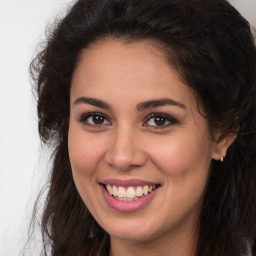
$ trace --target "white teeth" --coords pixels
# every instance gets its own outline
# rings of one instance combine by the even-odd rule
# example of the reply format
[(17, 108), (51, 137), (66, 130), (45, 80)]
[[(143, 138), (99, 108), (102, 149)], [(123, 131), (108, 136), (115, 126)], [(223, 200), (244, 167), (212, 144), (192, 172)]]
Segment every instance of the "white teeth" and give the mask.
[(123, 187), (119, 187), (118, 191), (118, 195), (116, 195), (120, 198), (126, 198), (127, 196), (126, 197), (126, 192), (124, 188)]
[(136, 195), (137, 197), (141, 197), (143, 195), (143, 191), (141, 186), (140, 186), (138, 187), (137, 187), (136, 191)]
[(148, 186), (147, 185), (143, 187), (143, 193), (144, 195), (148, 195), (149, 190), (148, 192)]
[(114, 196), (118, 196), (118, 191), (116, 187), (117, 186), (113, 186), (113, 194)]
[(137, 188), (133, 187), (127, 187), (129, 188), (112, 186), (108, 184), (107, 183), (106, 188), (110, 195), (112, 195), (117, 199), (124, 201), (131, 201), (136, 200), (144, 195), (147, 195), (153, 191), (156, 187), (156, 185), (149, 185), (151, 186), (146, 185), (142, 187), (143, 186), (138, 186)]
[(133, 187), (129, 187), (127, 191), (126, 192), (126, 197), (130, 199), (134, 199), (136, 195), (135, 191)]
[(109, 191), (110, 196), (111, 195), (113, 194), (113, 190), (109, 184), (106, 186), (108, 193)]

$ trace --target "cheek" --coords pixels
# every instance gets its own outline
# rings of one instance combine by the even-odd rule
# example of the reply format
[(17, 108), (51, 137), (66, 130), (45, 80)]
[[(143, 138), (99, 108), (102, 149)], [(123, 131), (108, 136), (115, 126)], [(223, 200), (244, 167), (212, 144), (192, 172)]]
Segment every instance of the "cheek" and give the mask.
[(91, 136), (86, 136), (80, 132), (76, 132), (71, 129), (69, 132), (69, 145), (68, 143), (69, 151), (69, 155), (73, 173), (80, 176), (85, 177), (91, 176), (94, 174), (95, 170), (101, 159), (103, 154), (102, 145), (101, 143), (97, 143), (97, 140), (89, 137)]
[[(165, 192), (165, 196), (163, 200), (163, 206), (162, 211), (165, 211), (165, 216), (170, 216), (170, 220), (176, 219), (177, 221), (182, 215), (185, 219), (186, 214), (196, 211), (194, 214), (198, 214), (197, 210), (200, 209), (205, 189), (207, 183), (211, 159), (211, 147), (201, 139), (194, 139), (188, 143), (184, 135), (182, 139), (172, 140), (172, 143), (162, 142), (158, 142), (157, 147), (151, 149), (151, 159), (165, 177), (164, 182)], [(164, 202), (170, 202), (167, 204)]]
[(211, 162), (211, 158), (212, 146), (210, 142), (205, 140), (198, 136), (190, 136), (183, 135), (179, 136), (172, 136), (174, 137), (167, 140), (161, 140), (154, 143), (154, 147), (148, 145), (147, 149), (150, 148), (150, 153), (152, 161), (163, 171), (167, 174), (172, 175), (180, 175), (185, 174), (189, 172), (207, 172), (209, 168)]
[(102, 156), (102, 148), (100, 143), (94, 143), (98, 141), (96, 141), (89, 136), (85, 136), (85, 133), (79, 129), (72, 129), (72, 126), (69, 131), (68, 144), (69, 154), (72, 172), (74, 181), (78, 191), (82, 199), (88, 208), (91, 209), (91, 212), (94, 213), (95, 205), (98, 201), (97, 197), (95, 197), (95, 193), (99, 188), (97, 181), (97, 170), (100, 160)]
[(163, 174), (165, 177), (165, 184), (167, 189), (166, 196), (170, 197), (173, 204), (185, 209), (188, 205), (192, 206), (196, 204), (203, 194), (207, 183), (211, 160), (211, 145), (209, 141), (204, 140), (197, 135), (188, 137), (184, 134), (181, 136), (173, 136), (173, 139), (169, 141), (159, 141), (157, 147), (151, 148), (151, 158), (154, 163)]

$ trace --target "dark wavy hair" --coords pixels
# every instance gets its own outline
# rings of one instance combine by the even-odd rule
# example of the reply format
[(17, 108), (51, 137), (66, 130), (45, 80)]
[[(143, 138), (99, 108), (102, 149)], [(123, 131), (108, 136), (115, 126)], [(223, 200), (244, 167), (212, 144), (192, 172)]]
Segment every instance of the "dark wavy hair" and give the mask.
[(109, 38), (127, 43), (146, 40), (151, 40), (158, 43), (164, 51), (171, 65), (175, 67), (183, 81), (194, 90), (198, 101), (203, 107), (211, 131), (220, 130), (224, 136), (237, 135), (235, 142), (229, 148), (224, 163), (212, 159), (212, 168), (198, 225), (198, 236), (196, 256), (229, 256), (256, 255), (256, 54), (255, 43), (248, 23), (226, 0), (78, 0), (61, 20), (55, 23), (47, 39), (46, 45), (42, 51), (37, 54), (31, 65), (31, 74), (34, 81), (38, 105), (39, 131), (41, 139), (45, 144), (54, 149), (52, 157), (53, 162), (49, 180), (49, 188), (42, 217), (41, 227), (44, 244), (42, 255), (47, 255), (47, 248), (50, 248), (50, 255), (57, 256), (108, 255), (110, 244), (109, 236), (96, 222), (79, 196), (73, 180), (68, 152), (69, 95), (71, 80), (82, 50), (95, 42)]

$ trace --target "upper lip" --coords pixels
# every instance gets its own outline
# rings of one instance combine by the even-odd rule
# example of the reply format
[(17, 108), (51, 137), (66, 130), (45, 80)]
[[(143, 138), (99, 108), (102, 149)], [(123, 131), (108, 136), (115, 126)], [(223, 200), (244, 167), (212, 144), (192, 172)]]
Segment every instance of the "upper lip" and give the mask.
[(139, 179), (129, 179), (125, 180), (115, 179), (107, 179), (103, 180), (99, 183), (106, 185), (112, 185), (124, 187), (135, 186), (153, 185), (159, 185), (159, 183), (153, 182), (148, 181)]

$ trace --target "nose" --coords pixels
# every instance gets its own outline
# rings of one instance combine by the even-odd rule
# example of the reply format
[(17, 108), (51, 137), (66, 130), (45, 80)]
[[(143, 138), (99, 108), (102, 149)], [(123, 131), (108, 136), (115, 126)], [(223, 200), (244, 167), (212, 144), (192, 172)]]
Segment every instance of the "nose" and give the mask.
[(139, 135), (134, 135), (137, 133), (132, 130), (126, 127), (127, 128), (121, 128), (116, 130), (111, 136), (111, 141), (108, 149), (106, 153), (105, 158), (107, 164), (118, 170), (123, 171), (130, 170), (130, 169), (143, 166), (147, 160), (146, 152), (143, 150), (143, 146), (139, 139)]

